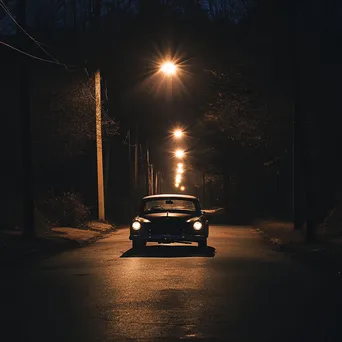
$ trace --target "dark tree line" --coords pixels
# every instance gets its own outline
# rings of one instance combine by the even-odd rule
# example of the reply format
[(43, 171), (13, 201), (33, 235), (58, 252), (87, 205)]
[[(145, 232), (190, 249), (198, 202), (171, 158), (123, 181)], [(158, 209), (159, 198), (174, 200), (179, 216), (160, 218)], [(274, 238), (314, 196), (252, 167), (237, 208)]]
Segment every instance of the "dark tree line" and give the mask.
[[(317, 59), (319, 35), (324, 30), (325, 57), (338, 54), (336, 28), (332, 26), (332, 13), (326, 6), (323, 17), (318, 11), (319, 1), (306, 2), (259, 0), (209, 1), (165, 0), (75, 0), (29, 1), (29, 32), (37, 41), (27, 40), (28, 53), (51, 60), (36, 43), (43, 42), (42, 46), (63, 65), (51, 65), (31, 60), (32, 84), (31, 88), (35, 159), (36, 192), (38, 197), (49, 189), (58, 194), (68, 191), (81, 193), (87, 206), (96, 208), (96, 185), (95, 178), (93, 73), (98, 66), (102, 71), (102, 82), (105, 141), (105, 166), (107, 170), (107, 196), (113, 217), (119, 214), (128, 201), (127, 192), (130, 181), (128, 169), (132, 163), (128, 156), (133, 152), (125, 139), (128, 131), (134, 141), (134, 122), (140, 124), (140, 142), (142, 146), (140, 157), (142, 179), (144, 170), (144, 145), (148, 143), (156, 164), (166, 173), (169, 166), (163, 159), (161, 149), (154, 147), (161, 141), (174, 121), (185, 121), (197, 141), (191, 149), (194, 185), (200, 193), (203, 171), (211, 193), (210, 204), (217, 204), (215, 198), (234, 211), (245, 207), (251, 216), (262, 215), (277, 215), (296, 220), (296, 227), (301, 227), (307, 219), (312, 228), (336, 202), (334, 189), (339, 180), (338, 172), (331, 178), (332, 171), (338, 168), (332, 161), (339, 151), (332, 151), (332, 143), (338, 133), (333, 118), (336, 108), (333, 104), (337, 78), (333, 69), (322, 69)], [(154, 61), (168, 50), (177, 51), (190, 70), (183, 82), (185, 92), (180, 91), (167, 100), (163, 89), (158, 91), (149, 83)], [(16, 82), (8, 69), (4, 80), (10, 80), (6, 113), (17, 113), (15, 106)], [(1, 10), (2, 33), (7, 33), (16, 28), (6, 12)], [(310, 155), (308, 141), (314, 141), (320, 156), (315, 159), (305, 157)], [(4, 51), (4, 68), (10, 67), (16, 52)], [(3, 40), (20, 48), (22, 42), (15, 36), (3, 36)], [(293, 161), (295, 166), (295, 203), (292, 203)], [(15, 16), (17, 1), (4, 1)], [(314, 100), (324, 97), (326, 106), (321, 108)], [(16, 114), (10, 115), (12, 120), (8, 127), (14, 127)], [(318, 170), (308, 179), (309, 170)], [(324, 86), (319, 81), (322, 77), (327, 80)], [(322, 198), (330, 199), (330, 204), (323, 203)], [(330, 158), (322, 157), (328, 151)], [(324, 184), (318, 191), (318, 183)]]

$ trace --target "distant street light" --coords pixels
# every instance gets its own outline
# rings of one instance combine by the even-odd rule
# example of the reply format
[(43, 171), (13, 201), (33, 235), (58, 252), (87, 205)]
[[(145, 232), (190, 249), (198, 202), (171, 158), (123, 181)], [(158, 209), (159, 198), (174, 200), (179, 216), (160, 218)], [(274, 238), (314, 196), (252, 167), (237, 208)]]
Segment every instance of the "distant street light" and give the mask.
[(175, 182), (179, 184), (181, 181), (181, 175), (177, 174), (175, 180), (177, 181)]
[(182, 185), (180, 188), (181, 191), (184, 191), (185, 189), (184, 185), (183, 187)]
[(176, 150), (175, 153), (176, 158), (181, 159), (184, 157), (185, 153), (184, 151), (179, 149), (180, 150)]
[(169, 76), (175, 75), (177, 72), (177, 68), (176, 64), (170, 61), (166, 62), (165, 62), (161, 65), (160, 70), (162, 72), (166, 75)]
[(183, 164), (182, 163), (178, 163), (177, 166), (180, 170), (181, 169), (183, 168)]
[(175, 183), (175, 187), (178, 188), (179, 187), (179, 183)]
[(173, 134), (176, 139), (180, 139), (183, 135), (183, 131), (181, 129), (177, 129), (173, 132), (175, 133)]

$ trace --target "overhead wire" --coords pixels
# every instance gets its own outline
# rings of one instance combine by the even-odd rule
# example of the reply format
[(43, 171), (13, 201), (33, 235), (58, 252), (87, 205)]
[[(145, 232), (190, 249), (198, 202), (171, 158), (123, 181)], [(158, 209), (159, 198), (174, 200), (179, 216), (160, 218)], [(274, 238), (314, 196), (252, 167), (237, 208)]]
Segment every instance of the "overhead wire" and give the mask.
[(23, 28), (18, 22), (12, 14), (6, 5), (3, 1), (4, 0), (0, 0), (0, 5), (16, 25), (34, 42), (47, 56), (53, 59), (53, 61), (41, 58), (25, 52), (8, 44), (1, 41), (0, 42), (2, 44), (13, 49), (30, 57), (41, 61), (48, 62), (58, 65), (63, 66), (68, 70), (68, 67), (72, 67), (75, 68), (75, 66), (67, 65), (64, 63), (59, 62), (56, 58), (45, 49), (42, 47), (40, 43)]
[[(37, 60), (45, 62), (62, 66), (64, 66), (64, 65), (58, 62), (54, 62), (56, 61), (46, 59), (33, 55), (11, 45), (2, 41), (0, 41), (0, 45), (1, 44), (14, 50), (25, 55)], [(68, 65), (70, 67), (76, 68), (76, 66), (72, 66)]]

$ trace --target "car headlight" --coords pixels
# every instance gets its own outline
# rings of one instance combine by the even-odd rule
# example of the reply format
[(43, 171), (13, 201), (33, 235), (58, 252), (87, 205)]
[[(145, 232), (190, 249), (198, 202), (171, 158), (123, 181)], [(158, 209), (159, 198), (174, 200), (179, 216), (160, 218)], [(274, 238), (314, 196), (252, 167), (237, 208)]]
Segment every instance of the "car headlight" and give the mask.
[(132, 229), (136, 231), (140, 230), (141, 228), (141, 223), (137, 221), (134, 221), (132, 224)]
[(196, 221), (195, 223), (194, 221), (193, 228), (196, 230), (201, 230), (203, 225), (202, 224), (200, 221)]

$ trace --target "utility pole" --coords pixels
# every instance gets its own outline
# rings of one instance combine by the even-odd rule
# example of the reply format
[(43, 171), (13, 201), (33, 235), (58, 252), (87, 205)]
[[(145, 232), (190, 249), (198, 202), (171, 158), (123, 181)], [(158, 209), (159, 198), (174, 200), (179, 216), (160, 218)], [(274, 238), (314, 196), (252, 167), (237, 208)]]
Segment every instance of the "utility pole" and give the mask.
[(129, 176), (129, 192), (130, 210), (131, 210), (130, 214), (133, 215), (134, 211), (134, 207), (133, 200), (134, 202), (133, 189), (133, 177), (132, 162), (131, 143), (131, 130), (129, 130), (128, 133), (128, 158)]
[[(32, 167), (32, 147), (31, 124), (30, 99), (30, 67), (29, 62), (26, 56), (20, 56), (20, 101), (21, 123), (22, 164), (23, 178), (23, 237), (29, 238), (33, 238), (35, 234), (34, 205), (34, 199)], [(18, 18), (21, 25), (25, 30), (26, 26), (26, 0), (18, 1)], [(23, 32), (17, 27), (17, 31), (21, 38), (24, 46), (27, 38)]]
[(103, 171), (103, 160), (102, 137), (102, 131), (101, 108), (101, 86), (100, 82), (101, 78), (100, 74), (100, 70), (98, 69), (95, 74), (95, 87), (96, 109), (96, 136), (97, 158), (97, 172), (98, 194), (98, 216), (99, 220), (104, 221), (105, 219), (104, 192)]
[(154, 193), (154, 175), (153, 164), (151, 164), (150, 167), (150, 177), (149, 181), (150, 187), (150, 194), (153, 195)]
[(156, 171), (155, 174), (155, 184), (154, 182), (155, 188), (155, 194), (158, 194), (159, 193), (158, 189), (159, 183), (158, 185), (159, 179), (159, 171)]
[(151, 171), (150, 158), (149, 149), (147, 146), (146, 151), (146, 172), (147, 170), (146, 178), (147, 182), (146, 187), (147, 194), (149, 195), (153, 194), (151, 192)]
[(163, 187), (164, 181), (162, 172), (160, 172), (159, 179), (159, 193), (163, 193)]
[(135, 199), (135, 204), (137, 204), (138, 196), (139, 185), (138, 182), (139, 182), (138, 178), (139, 174), (138, 170), (139, 162), (138, 164), (139, 148), (139, 130), (138, 123), (136, 123), (135, 130), (135, 147), (134, 166), (134, 192), (135, 196), (134, 201)]
[(203, 173), (202, 184), (202, 195), (203, 197), (202, 202), (203, 208), (205, 205), (205, 172)]

